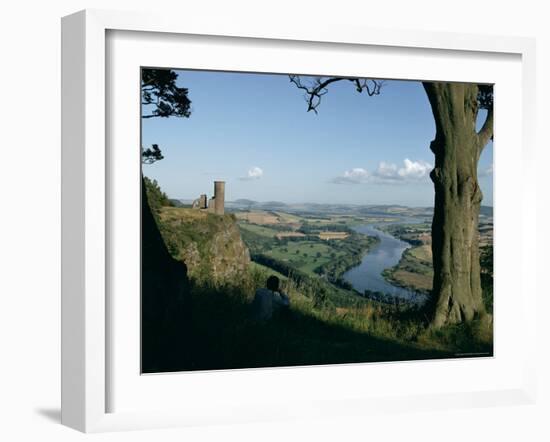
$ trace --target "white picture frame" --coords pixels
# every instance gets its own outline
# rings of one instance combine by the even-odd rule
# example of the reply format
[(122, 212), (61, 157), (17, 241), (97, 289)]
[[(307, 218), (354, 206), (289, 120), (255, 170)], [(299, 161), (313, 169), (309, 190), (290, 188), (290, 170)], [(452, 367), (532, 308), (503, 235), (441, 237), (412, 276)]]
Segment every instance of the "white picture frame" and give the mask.
[[(482, 60), (484, 54), (501, 54), (519, 57), (521, 66), (521, 147), (518, 151), (525, 179), (520, 193), (523, 209), (520, 216), (522, 241), (518, 248), (522, 261), (521, 306), (525, 314), (518, 319), (524, 337), (533, 337), (535, 332), (535, 310), (536, 283), (525, 257), (535, 255), (535, 229), (530, 228), (535, 218), (535, 193), (524, 190), (534, 188), (534, 174), (528, 174), (534, 164), (535, 48), (533, 39), (408, 31), (396, 33), (381, 30), (338, 26), (321, 28), (239, 21), (229, 23), (215, 22), (198, 17), (184, 25), (175, 17), (148, 14), (87, 10), (62, 18), (62, 358), (62, 423), (83, 432), (193, 425), (221, 422), (238, 422), (335, 415), (364, 415), (376, 409), (391, 412), (407, 409), (427, 409), (496, 405), (507, 403), (533, 403), (536, 391), (534, 338), (528, 340), (520, 359), (521, 375), (499, 388), (464, 390), (455, 392), (433, 390), (426, 394), (394, 394), (370, 396), (361, 392), (352, 397), (337, 394), (313, 397), (306, 403), (289, 403), (284, 407), (255, 407), (253, 390), (245, 399), (226, 402), (219, 406), (164, 409), (158, 406), (153, 410), (113, 411), (109, 405), (109, 395), (113, 386), (110, 381), (112, 358), (108, 328), (113, 320), (108, 299), (108, 243), (113, 240), (108, 224), (111, 209), (108, 182), (109, 161), (106, 126), (109, 116), (106, 74), (109, 52), (106, 38), (109, 32), (141, 32), (153, 36), (214, 36), (224, 39), (243, 39), (258, 41), (283, 42), (286, 49), (302, 43), (337, 44), (339, 48), (367, 46), (383, 49), (400, 48), (404, 51), (422, 49), (438, 53), (469, 53)], [(347, 368), (335, 366), (324, 369), (323, 374), (329, 376), (341, 370), (358, 375), (366, 366), (356, 364)], [(243, 371), (222, 373), (215, 382), (243, 381)], [(248, 377), (265, 378), (273, 370), (262, 370)], [(285, 375), (289, 380), (298, 371), (286, 370)], [(209, 374), (202, 373), (193, 378), (196, 383)], [(161, 383), (170, 386), (170, 376), (164, 376)], [(456, 370), (464, 369), (464, 365), (455, 365)]]

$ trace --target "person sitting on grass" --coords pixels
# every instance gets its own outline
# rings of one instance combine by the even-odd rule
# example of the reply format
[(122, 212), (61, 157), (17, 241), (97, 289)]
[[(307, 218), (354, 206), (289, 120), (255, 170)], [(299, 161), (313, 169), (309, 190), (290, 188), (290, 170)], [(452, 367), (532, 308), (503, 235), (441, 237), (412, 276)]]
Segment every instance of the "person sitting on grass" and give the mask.
[(254, 320), (265, 321), (272, 319), (273, 315), (277, 315), (280, 311), (289, 309), (290, 304), (288, 296), (280, 290), (279, 285), (280, 282), (277, 276), (272, 275), (267, 279), (266, 286), (268, 288), (260, 288), (256, 291), (252, 307)]

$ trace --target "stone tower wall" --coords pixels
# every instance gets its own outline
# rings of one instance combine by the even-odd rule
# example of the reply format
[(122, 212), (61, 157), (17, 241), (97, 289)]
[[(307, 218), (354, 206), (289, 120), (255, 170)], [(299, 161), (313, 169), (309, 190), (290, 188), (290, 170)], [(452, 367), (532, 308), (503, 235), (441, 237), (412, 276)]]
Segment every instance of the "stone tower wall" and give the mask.
[(224, 215), (225, 191), (225, 181), (214, 181), (214, 200), (215, 210), (214, 210), (217, 215)]

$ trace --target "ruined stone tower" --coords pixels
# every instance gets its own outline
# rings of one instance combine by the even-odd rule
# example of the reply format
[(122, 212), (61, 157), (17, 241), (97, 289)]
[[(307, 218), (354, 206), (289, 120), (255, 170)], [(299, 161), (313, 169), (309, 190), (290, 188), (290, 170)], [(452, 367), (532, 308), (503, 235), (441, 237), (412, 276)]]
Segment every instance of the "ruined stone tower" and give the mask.
[(199, 198), (193, 201), (192, 208), (202, 210), (219, 215), (224, 215), (225, 195), (225, 181), (214, 181), (214, 195), (208, 201), (207, 194), (201, 194)]
[(199, 200), (199, 209), (207, 209), (207, 195), (205, 194), (201, 194)]
[(214, 184), (214, 213), (218, 215), (224, 215), (225, 191), (225, 181), (215, 181)]

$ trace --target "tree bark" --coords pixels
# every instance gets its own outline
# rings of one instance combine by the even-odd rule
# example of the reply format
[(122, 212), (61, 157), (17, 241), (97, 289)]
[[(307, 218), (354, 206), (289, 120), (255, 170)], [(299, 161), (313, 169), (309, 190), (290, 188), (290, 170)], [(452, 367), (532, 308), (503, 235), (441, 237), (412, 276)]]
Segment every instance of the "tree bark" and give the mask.
[(433, 327), (438, 328), (444, 325), (469, 321), (485, 313), (481, 290), (478, 236), (478, 218), (482, 196), (477, 177), (478, 161), (482, 150), (488, 139), (487, 134), (492, 135), (492, 110), (489, 111), (486, 124), (479, 134), (476, 130), (476, 122), (478, 110), (477, 98), (478, 86), (473, 84), (457, 83), (426, 83), (424, 87), (430, 102), (436, 125), (436, 135), (430, 146), (435, 156), (435, 166), (430, 176), (434, 184), (435, 192), (434, 214), (432, 225), (432, 244), (434, 275), (432, 293), (429, 304)]

